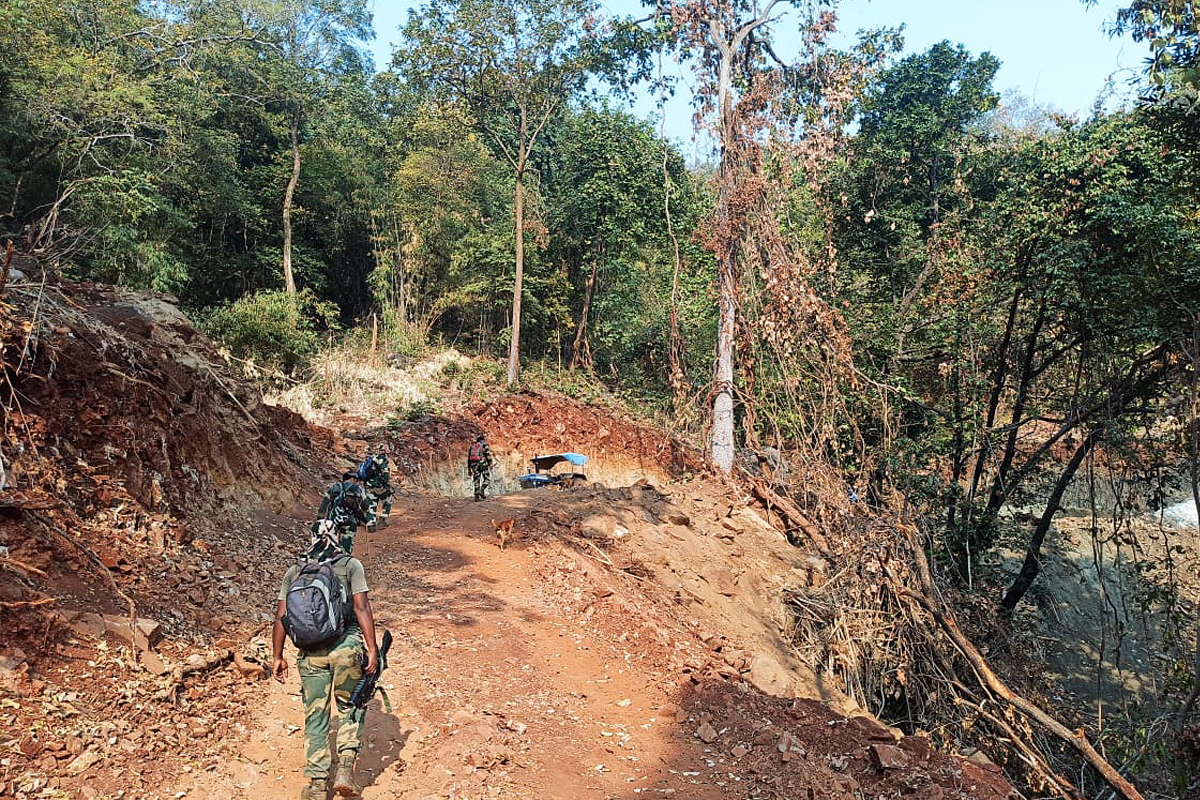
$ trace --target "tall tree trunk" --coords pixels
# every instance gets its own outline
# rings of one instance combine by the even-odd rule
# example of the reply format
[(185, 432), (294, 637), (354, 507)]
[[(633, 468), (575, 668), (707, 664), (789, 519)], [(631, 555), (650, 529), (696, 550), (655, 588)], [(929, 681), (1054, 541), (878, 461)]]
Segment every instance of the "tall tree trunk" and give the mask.
[(593, 261), (590, 273), (585, 285), (585, 295), (576, 334), (573, 345), (573, 352), (570, 367), (573, 369), (580, 366), (592, 367), (591, 351), (587, 339), (587, 330), (590, 307), (592, 301), (597, 280), (599, 258), (595, 257)]
[(733, 260), (736, 256), (731, 248), (719, 264), (718, 295), (719, 324), (716, 348), (715, 390), (713, 406), (712, 460), (717, 469), (724, 474), (730, 474), (734, 463), (733, 362), (735, 335), (736, 308)]
[(976, 450), (970, 486), (965, 499), (967, 516), (973, 514), (973, 505), (986, 465), (991, 447), (989, 440), (995, 422), (1007, 377), (1008, 350), (1011, 343), (1022, 293), (1018, 287), (1014, 292), (1003, 336), (997, 349), (995, 369), (992, 376), (992, 385), (986, 414), (981, 443)]
[(734, 356), (736, 313), (736, 259), (739, 253), (736, 243), (742, 231), (732, 218), (732, 199), (734, 191), (735, 170), (733, 164), (737, 145), (735, 140), (732, 71), (736, 49), (724, 41), (724, 30), (713, 29), (713, 38), (720, 52), (719, 72), (717, 86), (718, 129), (720, 133), (719, 194), (716, 212), (719, 226), (725, 230), (721, 251), (717, 255), (717, 284), (718, 328), (715, 358), (715, 380), (713, 406), (713, 426), (711, 452), (713, 464), (721, 473), (731, 474), (734, 462), (733, 361)]
[(520, 340), (521, 306), (523, 286), (524, 236), (524, 205), (523, 166), (524, 158), (522, 154), (522, 166), (518, 169), (514, 192), (514, 205), (516, 236), (515, 245), (515, 278), (512, 308), (510, 348), (507, 371), (507, 384), (510, 388), (518, 382), (520, 374)]
[(1040, 571), (1041, 548), (1053, 518), (1059, 509), (1062, 497), (1081, 464), (1102, 432), (1101, 427), (1091, 431), (1076, 449), (1071, 459), (1060, 475), (1046, 504), (1044, 513), (1038, 521), (1030, 540), (1022, 567), (1013, 583), (1001, 601), (1001, 608), (1008, 613), (1012, 612), (1035, 580)]
[(293, 163), (291, 176), (285, 191), (282, 213), (283, 237), (283, 268), (285, 284), (285, 288), (288, 294), (295, 295), (297, 291), (292, 268), (292, 239), (291, 214), (294, 194), (297, 186), (300, 173), (301, 161), (298, 138), (299, 112), (298, 107), (292, 117), (289, 126)]

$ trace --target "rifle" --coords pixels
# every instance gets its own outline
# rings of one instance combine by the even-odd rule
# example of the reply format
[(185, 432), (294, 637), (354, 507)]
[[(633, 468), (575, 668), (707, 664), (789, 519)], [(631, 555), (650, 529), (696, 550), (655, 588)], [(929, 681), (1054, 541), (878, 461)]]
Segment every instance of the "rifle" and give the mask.
[[(392, 642), (392, 635), (390, 631), (385, 630), (379, 651), (376, 671), (372, 674), (364, 674), (357, 683), (350, 697), (350, 702), (354, 707), (363, 709), (374, 696), (380, 676), (387, 666), (386, 657)], [(391, 704), (386, 692), (380, 689), (387, 711), (391, 713)]]

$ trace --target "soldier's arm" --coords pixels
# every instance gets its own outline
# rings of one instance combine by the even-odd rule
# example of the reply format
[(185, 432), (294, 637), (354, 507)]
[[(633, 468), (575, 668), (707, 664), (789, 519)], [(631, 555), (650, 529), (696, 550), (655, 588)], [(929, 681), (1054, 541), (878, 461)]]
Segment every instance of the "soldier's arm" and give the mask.
[(363, 671), (367, 674), (374, 674), (378, 666), (378, 651), (373, 614), (367, 592), (358, 592), (353, 595), (353, 603), (355, 615), (363, 634), (367, 650), (368, 661)]
[(288, 665), (283, 655), (283, 650), (285, 638), (285, 632), (282, 620), (286, 612), (286, 600), (279, 600), (278, 602), (272, 637), (274, 664), (273, 675), (278, 682), (283, 683), (286, 679), (288, 671)]

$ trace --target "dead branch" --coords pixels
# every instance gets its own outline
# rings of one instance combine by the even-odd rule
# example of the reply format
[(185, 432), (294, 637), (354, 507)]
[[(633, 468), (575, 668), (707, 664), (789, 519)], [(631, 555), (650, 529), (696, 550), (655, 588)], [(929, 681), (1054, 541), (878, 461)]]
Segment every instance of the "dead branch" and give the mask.
[(215, 381), (225, 392), (245, 415), (251, 424), (258, 428), (259, 423), (225, 384), (211, 367), (206, 364), (205, 367)]
[(0, 567), (9, 567), (28, 574), (33, 574), (41, 576), (47, 575), (43, 570), (8, 557), (0, 558)]
[(597, 554), (598, 560), (607, 565), (615, 569), (616, 565), (608, 555), (592, 542), (586, 538), (580, 536), (579, 540), (591, 547)]
[(1000, 716), (992, 713), (982, 705), (963, 700), (961, 702), (974, 710), (1004, 732), (1013, 746), (1024, 757), (1025, 761), (1053, 787), (1056, 793), (1065, 800), (1080, 800), (1083, 796), (1079, 789), (1069, 780), (1052, 769), (1041, 753), (1027, 743), (1009, 723)]
[(44, 597), (35, 600), (4, 602), (0, 602), (0, 608), (9, 609), (39, 606), (54, 603), (57, 598), (51, 597)]
[(175, 704), (179, 691), (183, 689), (187, 678), (194, 675), (207, 672), (231, 662), (234, 658), (234, 651), (227, 649), (218, 650), (216, 655), (207, 658), (201, 663), (177, 666), (171, 671), (171, 684), (157, 695), (160, 700), (168, 700)]
[(833, 558), (833, 553), (826, 538), (815, 525), (813, 525), (793, 503), (772, 490), (760, 479), (754, 478), (746, 474), (746, 478), (750, 484), (752, 493), (766, 505), (768, 510), (778, 512), (789, 527), (802, 531), (813, 543), (821, 555), (827, 558)]
[(1129, 800), (1145, 800), (1140, 792), (1095, 750), (1082, 729), (1072, 731), (1038, 707), (1010, 689), (992, 670), (986, 660), (962, 632), (951, 614), (946, 612), (935, 596), (931, 572), (923, 550), (909, 535), (909, 543), (915, 559), (919, 578), (924, 592), (905, 590), (904, 595), (918, 602), (934, 619), (971, 665), (985, 688), (1017, 710), (1034, 720), (1045, 729), (1074, 748), (1104, 779), (1119, 795)]

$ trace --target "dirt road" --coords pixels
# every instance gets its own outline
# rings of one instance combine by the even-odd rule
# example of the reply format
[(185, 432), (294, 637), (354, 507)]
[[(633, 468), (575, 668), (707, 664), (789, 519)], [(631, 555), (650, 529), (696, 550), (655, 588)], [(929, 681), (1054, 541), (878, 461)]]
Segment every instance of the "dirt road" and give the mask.
[[(677, 709), (665, 680), (665, 667), (650, 662), (631, 634), (591, 623), (597, 615), (574, 612), (581, 598), (569, 579), (579, 563), (553, 549), (518, 541), (501, 552), (489, 521), (520, 515), (542, 498), (521, 493), (478, 503), (428, 497), (400, 504), (388, 527), (360, 537), (357, 547), (366, 566), (377, 620), (397, 636), (384, 682), (394, 706), (394, 715), (371, 709), (358, 770), (367, 798), (479, 797), (598, 798), (635, 797), (634, 789), (688, 788), (688, 797), (707, 797), (698, 780), (709, 772), (702, 746), (680, 741)], [(263, 713), (239, 757), (185, 786), (193, 797), (250, 797), (260, 800), (295, 797), (304, 783), (302, 719), (298, 682), (293, 669), (288, 686), (264, 685)], [(681, 745), (696, 761), (679, 769)]]
[[(1003, 798), (1008, 788), (997, 775), (932, 751), (927, 740), (911, 736), (898, 741), (872, 720), (840, 718), (819, 703), (769, 697), (743, 683), (718, 676), (685, 606), (662, 599), (663, 588), (605, 568), (600, 550), (592, 557), (520, 526), (540, 513), (552, 513), (563, 496), (553, 492), (524, 492), (480, 502), (425, 496), (400, 501), (388, 527), (374, 534), (361, 534), (356, 549), (366, 565), (377, 621), (397, 636), (384, 682), (395, 710), (387, 715), (374, 701), (357, 770), (366, 798), (539, 798), (629, 800), (647, 797), (716, 798), (852, 798), (864, 790), (937, 800), (948, 797)], [(174, 797), (295, 798), (303, 784), (303, 733), (298, 683), (293, 669), (289, 685), (261, 682), (261, 714), (249, 724), (236, 755), (182, 777)], [(517, 517), (517, 540), (501, 551), (490, 520)], [(896, 764), (882, 766), (877, 748)]]

